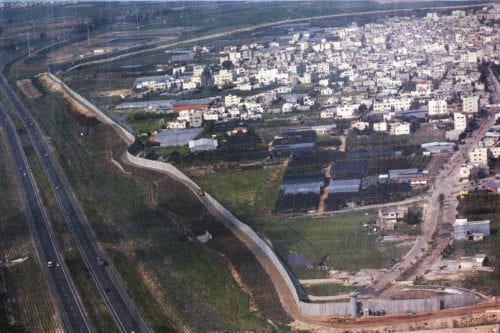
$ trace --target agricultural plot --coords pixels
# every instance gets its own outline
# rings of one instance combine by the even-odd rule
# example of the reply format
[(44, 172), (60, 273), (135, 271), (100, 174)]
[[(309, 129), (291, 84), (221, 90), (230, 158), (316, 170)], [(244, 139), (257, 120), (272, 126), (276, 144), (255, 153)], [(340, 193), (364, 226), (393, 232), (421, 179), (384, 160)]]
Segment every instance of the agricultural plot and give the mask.
[[(42, 274), (41, 266), (32, 243), (29, 231), (22, 208), (19, 195), (13, 177), (12, 166), (8, 163), (9, 159), (3, 137), (3, 133), (0, 129), (0, 186), (2, 198), (0, 202), (0, 232), (3, 240), (0, 244), (0, 253), (2, 253), (2, 265), (0, 265), (0, 314), (0, 331), (25, 331), (58, 332), (61, 328), (57, 320), (47, 285)], [(12, 261), (17, 259), (21, 259), (20, 263)]]
[(355, 272), (362, 268), (389, 268), (406, 253), (410, 246), (397, 246), (397, 243), (377, 243), (377, 236), (369, 233), (363, 226), (367, 218), (363, 212), (336, 214), (332, 217), (312, 218), (304, 217), (280, 219), (268, 219), (262, 228), (262, 232), (270, 239), (274, 247), (285, 261), (289, 261), (291, 253), (299, 254), (308, 260), (294, 264), (288, 263), (293, 272), (300, 278), (326, 277), (330, 269), (347, 270)]
[(296, 194), (284, 194), (278, 201), (277, 205), (277, 209), (280, 213), (305, 212), (318, 209), (319, 203), (320, 195), (316, 193), (298, 193)]
[(221, 172), (216, 174), (200, 176), (193, 179), (197, 183), (243, 221), (251, 226), (271, 241), (273, 247), (299, 278), (328, 277), (328, 269), (342, 269), (356, 271), (362, 268), (389, 268), (403, 255), (407, 252), (409, 246), (398, 246), (398, 243), (377, 243), (377, 236), (368, 232), (363, 225), (370, 217), (361, 212), (340, 213), (330, 217), (315, 218), (311, 217), (275, 216), (268, 214), (270, 207), (278, 198), (276, 179), (271, 171), (263, 172), (246, 171), (238, 172)]
[(328, 165), (328, 160), (326, 155), (294, 154), (290, 160), (284, 174), (281, 186), (283, 189), (277, 201), (276, 206), (277, 211), (281, 213), (306, 212), (318, 209), (321, 191), (328, 181), (325, 174), (325, 169)]

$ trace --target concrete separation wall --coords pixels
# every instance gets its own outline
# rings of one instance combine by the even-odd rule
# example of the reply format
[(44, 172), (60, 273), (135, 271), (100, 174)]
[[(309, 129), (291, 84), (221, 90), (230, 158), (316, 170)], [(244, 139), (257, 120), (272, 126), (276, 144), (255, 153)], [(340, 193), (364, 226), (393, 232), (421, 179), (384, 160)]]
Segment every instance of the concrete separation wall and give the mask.
[[(311, 316), (350, 316), (350, 302), (335, 302), (315, 303), (309, 302), (306, 294), (296, 279), (288, 270), (272, 248), (256, 233), (250, 227), (239, 220), (208, 193), (198, 197), (207, 208), (215, 216), (241, 240), (252, 252), (270, 275), (277, 272), (280, 276), (287, 290), (301, 314)], [(469, 306), (478, 303), (478, 298), (473, 294), (462, 290), (461, 294), (439, 296), (425, 299), (392, 300), (388, 299), (371, 299), (358, 301), (358, 310), (383, 311), (387, 313), (401, 313), (429, 311), (457, 307)], [(133, 165), (140, 167), (167, 173), (188, 187), (191, 191), (198, 195), (199, 186), (171, 164), (137, 157), (126, 150), (126, 159)], [(136, 141), (134, 135), (120, 125), (92, 104), (71, 89), (54, 75), (48, 71), (49, 78), (57, 83), (71, 96), (79, 103), (93, 111), (98, 119), (114, 128), (122, 138), (130, 145)], [(287, 298), (278, 292), (282, 304), (287, 308)], [(275, 272), (270, 272), (270, 264)]]

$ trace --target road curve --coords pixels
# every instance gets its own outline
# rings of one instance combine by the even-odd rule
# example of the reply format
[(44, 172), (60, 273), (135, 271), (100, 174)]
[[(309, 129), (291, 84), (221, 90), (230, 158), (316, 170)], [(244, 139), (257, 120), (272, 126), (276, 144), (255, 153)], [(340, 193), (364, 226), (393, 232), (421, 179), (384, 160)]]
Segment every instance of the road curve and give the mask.
[[(80, 206), (67, 181), (61, 168), (52, 154), (48, 144), (27, 110), (11, 88), (3, 74), (3, 67), (0, 81), (0, 87), (25, 127), (51, 186), (65, 220), (80, 251), (82, 257), (120, 330), (124, 332), (150, 332), (151, 330), (131, 299), (127, 294), (119, 276), (104, 250), (99, 247), (97, 240)], [(108, 265), (102, 265), (96, 258), (101, 257)]]
[[(55, 239), (53, 231), (44, 208), (35, 182), (30, 169), (21, 143), (14, 125), (2, 106), (0, 106), (1, 127), (3, 127), (9, 154), (16, 170), (16, 182), (19, 188), (25, 209), (26, 216), (33, 242), (42, 266), (42, 270), (47, 281), (55, 302), (56, 311), (61, 321), (64, 330), (70, 332), (91, 332), (90, 324), (73, 282), (69, 276)], [(48, 267), (48, 261), (53, 261), (53, 267)]]

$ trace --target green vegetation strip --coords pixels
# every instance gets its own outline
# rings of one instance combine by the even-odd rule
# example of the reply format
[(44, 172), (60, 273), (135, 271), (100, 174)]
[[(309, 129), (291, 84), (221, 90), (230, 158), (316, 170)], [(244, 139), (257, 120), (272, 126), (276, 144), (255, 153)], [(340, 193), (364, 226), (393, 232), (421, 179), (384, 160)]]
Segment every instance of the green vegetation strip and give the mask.
[[(29, 230), (23, 210), (18, 190), (14, 181), (13, 170), (4, 140), (4, 133), (0, 129), (0, 193), (2, 200), (0, 200), (0, 233), (2, 237), (0, 244), (0, 252), (3, 260), (11, 261), (16, 259), (27, 258), (27, 260), (17, 264), (0, 266), (0, 331), (30, 331), (57, 332), (60, 327), (55, 315), (55, 311), (46, 282), (43, 277), (41, 267), (35, 250), (32, 244)], [(39, 281), (35, 285), (34, 281)]]

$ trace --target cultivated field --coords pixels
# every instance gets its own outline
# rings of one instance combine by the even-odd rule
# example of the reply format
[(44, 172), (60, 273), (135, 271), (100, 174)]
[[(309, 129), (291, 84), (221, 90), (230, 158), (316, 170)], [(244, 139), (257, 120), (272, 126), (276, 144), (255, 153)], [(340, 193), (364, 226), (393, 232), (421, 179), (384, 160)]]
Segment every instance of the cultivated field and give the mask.
[(396, 243), (377, 243), (377, 236), (369, 233), (363, 226), (373, 212), (358, 212), (341, 213), (327, 217), (319, 217), (284, 215), (273, 215), (269, 213), (274, 209), (279, 190), (279, 177), (275, 176), (281, 172), (279, 168), (275, 173), (271, 170), (259, 171), (222, 172), (193, 178), (202, 188), (211, 194), (220, 202), (243, 221), (253, 227), (262, 235), (270, 240), (273, 246), (285, 261), (290, 263), (296, 255), (303, 259), (301, 264), (290, 267), (299, 278), (327, 277), (329, 269), (334, 269), (356, 271), (362, 268), (390, 268), (409, 248), (408, 244), (400, 246)]

